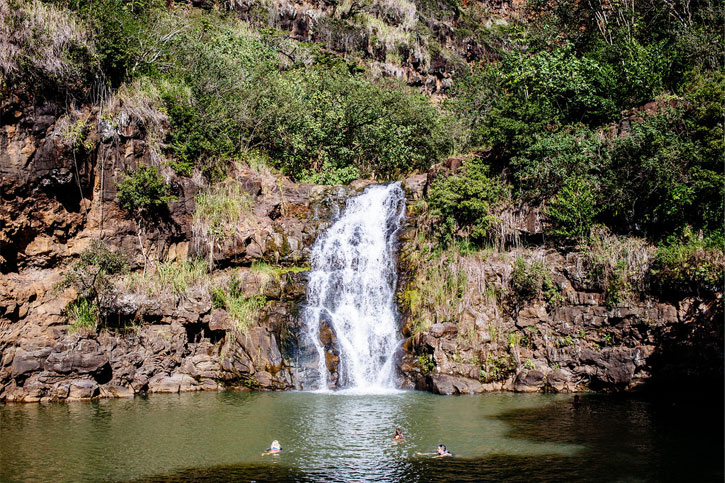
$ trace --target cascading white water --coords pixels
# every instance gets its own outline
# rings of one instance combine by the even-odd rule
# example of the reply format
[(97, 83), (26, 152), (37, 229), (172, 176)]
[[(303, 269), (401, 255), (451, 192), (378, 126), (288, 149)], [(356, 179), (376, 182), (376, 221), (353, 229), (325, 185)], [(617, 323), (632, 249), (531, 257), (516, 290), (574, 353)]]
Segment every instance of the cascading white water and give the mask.
[[(397, 280), (395, 257), (398, 234), (404, 219), (405, 198), (400, 183), (370, 186), (360, 195), (349, 199), (340, 218), (316, 240), (312, 248), (311, 263), (306, 296), (307, 300), (301, 315), (308, 341), (316, 348), (317, 362), (310, 385), (319, 390), (325, 390), (333, 386), (369, 393), (389, 391), (394, 388), (394, 356), (399, 340), (398, 318), (394, 298)], [(320, 331), (323, 324), (327, 325), (336, 340), (335, 344), (339, 357), (337, 380), (333, 384), (326, 362), (326, 348), (320, 340)]]

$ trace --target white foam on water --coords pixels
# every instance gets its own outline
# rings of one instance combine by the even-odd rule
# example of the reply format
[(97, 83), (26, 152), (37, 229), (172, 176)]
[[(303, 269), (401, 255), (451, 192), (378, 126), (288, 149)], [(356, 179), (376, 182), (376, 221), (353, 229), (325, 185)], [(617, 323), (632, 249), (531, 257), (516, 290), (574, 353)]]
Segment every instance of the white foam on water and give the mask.
[(325, 392), (331, 387), (330, 375), (325, 362), (325, 348), (320, 341), (320, 327), (324, 322), (329, 326), (336, 339), (339, 358), (337, 387), (350, 394), (372, 394), (395, 393), (394, 374), (394, 356), (400, 340), (397, 309), (394, 298), (397, 282), (395, 255), (399, 230), (403, 226), (405, 199), (400, 183), (369, 186), (361, 195), (349, 199), (340, 218), (315, 241), (311, 253), (311, 266), (302, 318), (309, 339), (317, 351), (316, 381), (311, 384), (315, 390)]

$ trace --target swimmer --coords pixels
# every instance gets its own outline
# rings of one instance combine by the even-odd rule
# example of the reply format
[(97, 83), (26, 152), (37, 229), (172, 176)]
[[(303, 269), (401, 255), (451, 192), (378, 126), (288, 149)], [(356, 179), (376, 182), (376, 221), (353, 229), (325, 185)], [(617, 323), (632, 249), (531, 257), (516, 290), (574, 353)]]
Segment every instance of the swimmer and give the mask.
[(437, 450), (437, 454), (433, 457), (436, 458), (451, 457), (454, 455), (448, 450), (447, 450), (446, 446), (442, 444), (439, 444)]
[(582, 406), (582, 401), (579, 395), (575, 395), (573, 401), (573, 408), (578, 408)]
[(276, 440), (274, 440), (271, 444), (270, 448), (268, 448), (264, 453), (263, 451), (262, 456), (272, 454), (276, 454), (280, 453), (282, 449), (281, 448), (280, 443)]
[(400, 428), (397, 428), (395, 431), (393, 438), (395, 441), (399, 442), (404, 440), (405, 438)]
[(437, 450), (437, 452), (433, 453), (419, 453), (421, 452), (415, 453), (419, 456), (431, 456), (434, 458), (438, 458), (451, 457), (454, 455), (448, 450), (444, 444), (439, 444)]

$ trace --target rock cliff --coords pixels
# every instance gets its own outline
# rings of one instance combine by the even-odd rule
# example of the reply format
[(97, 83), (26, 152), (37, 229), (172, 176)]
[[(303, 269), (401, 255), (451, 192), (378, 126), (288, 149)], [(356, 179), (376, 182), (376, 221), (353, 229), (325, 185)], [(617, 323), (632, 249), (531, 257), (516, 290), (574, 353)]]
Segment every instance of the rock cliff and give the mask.
[[(275, 390), (294, 388), (288, 351), (294, 344), (297, 305), (304, 294), (304, 268), (311, 243), (334, 215), (349, 194), (367, 185), (364, 181), (345, 188), (296, 184), (265, 171), (255, 171), (241, 164), (226, 176), (250, 202), (249, 208), (233, 228), (233, 235), (212, 241), (216, 249), (209, 253), (209, 240), (194, 230), (195, 196), (207, 187), (202, 176), (180, 177), (161, 159), (141, 116), (119, 104), (110, 112), (23, 97), (22, 93), (7, 93), (0, 108), (0, 192), (3, 199), (0, 215), (0, 400), (31, 401), (120, 397), (151, 392), (175, 392), (228, 387)], [(66, 308), (77, 297), (73, 288), (62, 287), (63, 274), (81, 252), (97, 239), (129, 260), (130, 273), (114, 281), (108, 300), (102, 308), (103, 323), (98, 330), (71, 330)], [(119, 207), (116, 197), (117, 183), (140, 165), (158, 166), (175, 197), (164, 214), (147, 227), (142, 238), (134, 220)], [(184, 288), (165, 285), (151, 273), (157, 264), (182, 263), (197, 256), (210, 261), (215, 269)], [(240, 300), (254, 299), (258, 306), (241, 327), (214, 299), (214, 287), (226, 287), (232, 279), (239, 288)], [(146, 259), (149, 273), (138, 279)]]
[[(634, 281), (601, 283), (606, 257), (613, 257), (615, 263), (626, 263), (610, 253), (617, 250), (616, 240), (608, 240), (607, 253), (593, 254), (570, 249), (557, 250), (523, 242), (543, 236), (536, 210), (526, 209), (500, 214), (507, 222), (502, 247), (471, 253), (430, 253), (420, 241), (425, 235), (425, 215), (418, 209), (429, 183), (440, 170), (455, 169), (455, 159), (422, 175), (406, 179), (409, 212), (408, 229), (401, 241), (401, 282), (398, 295), (401, 305), (405, 343), (400, 369), (405, 386), (445, 394), (478, 393), (492, 391), (534, 392), (539, 391), (569, 392), (585, 390), (628, 391), (649, 388), (691, 388), (719, 390), (723, 375), (723, 292), (698, 296), (663, 296), (647, 289), (647, 247), (623, 246), (639, 289), (633, 290)], [(626, 297), (616, 290), (632, 289)]]
[[(305, 290), (305, 270), (312, 242), (337, 214), (345, 199), (370, 183), (362, 180), (346, 188), (297, 184), (263, 169), (253, 169), (240, 161), (224, 176), (250, 204), (225, 237), (212, 239), (195, 224), (196, 198), (210, 186), (202, 175), (180, 176), (162, 156), (157, 140), (167, 128), (161, 115), (154, 127), (130, 106), (115, 102), (105, 113), (95, 107), (66, 105), (57, 101), (35, 99), (17, 92), (3, 94), (0, 121), (0, 400), (24, 402), (132, 396), (136, 394), (222, 389), (282, 390), (295, 388), (294, 359), (298, 329), (297, 311)], [(405, 342), (398, 366), (403, 386), (447, 394), (505, 390), (522, 391), (632, 390), (655, 385), (703, 386), (722, 379), (723, 356), (722, 293), (675, 297), (639, 290), (625, 297), (613, 296), (587, 253), (544, 248), (539, 211), (526, 206), (498, 214), (502, 222), (499, 248), (472, 253), (432, 252), (419, 244), (425, 236), (425, 193), (432, 180), (446, 170), (455, 170), (461, 160), (452, 159), (428, 173), (407, 178), (403, 183), (408, 193), (408, 226), (401, 240), (399, 298)], [(61, 283), (69, 266), (97, 239), (126, 257), (131, 272), (117, 278), (101, 311), (103, 322), (98, 330), (70, 330), (67, 308), (78, 293)], [(140, 234), (138, 224), (117, 204), (117, 184), (141, 164), (158, 167), (174, 197), (166, 212)], [(199, 256), (215, 268), (181, 284), (163, 278), (157, 267), (186, 263)], [(254, 303), (242, 309), (218, 298), (217, 290), (233, 287), (238, 301)], [(636, 246), (633, 259), (636, 266), (647, 254)], [(332, 345), (332, 333), (322, 330), (324, 346)], [(336, 372), (336, 354), (327, 361), (331, 372)]]

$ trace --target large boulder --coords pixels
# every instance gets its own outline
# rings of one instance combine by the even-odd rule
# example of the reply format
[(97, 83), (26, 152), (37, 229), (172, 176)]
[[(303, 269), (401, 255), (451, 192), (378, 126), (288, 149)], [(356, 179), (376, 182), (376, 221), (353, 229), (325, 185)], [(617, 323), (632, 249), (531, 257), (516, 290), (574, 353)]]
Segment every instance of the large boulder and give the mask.
[(428, 383), (431, 391), (435, 393), (444, 395), (465, 394), (474, 394), (483, 392), (483, 386), (478, 380), (461, 377), (457, 377), (445, 374), (435, 374), (428, 377)]

